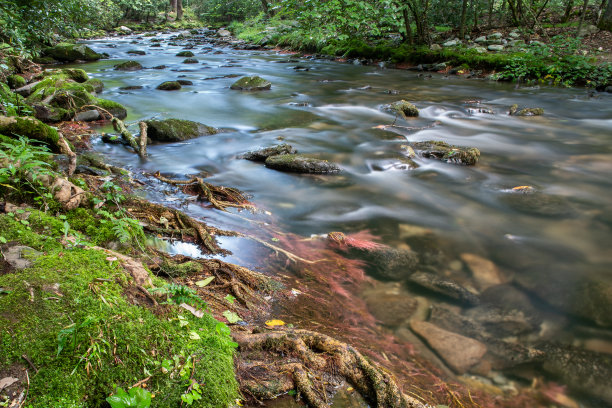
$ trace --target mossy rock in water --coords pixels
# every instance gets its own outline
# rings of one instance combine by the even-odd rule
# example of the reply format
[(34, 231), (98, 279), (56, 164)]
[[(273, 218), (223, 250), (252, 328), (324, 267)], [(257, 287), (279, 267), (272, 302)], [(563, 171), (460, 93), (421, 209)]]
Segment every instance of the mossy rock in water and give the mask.
[(51, 57), (59, 61), (73, 62), (78, 60), (91, 61), (99, 60), (102, 56), (94, 51), (89, 47), (84, 44), (59, 43), (55, 46), (43, 49), (43, 55)]
[(91, 78), (85, 82), (85, 84), (90, 85), (96, 93), (99, 93), (103, 91), (104, 87), (104, 83), (99, 79), (95, 78)]
[(130, 50), (126, 52), (129, 54), (136, 55), (146, 55), (146, 52), (141, 50)]
[(194, 57), (195, 54), (193, 52), (189, 51), (182, 51), (178, 53), (175, 55), (178, 57)]
[(514, 116), (540, 116), (544, 114), (544, 112), (543, 108), (527, 108), (519, 109), (518, 104), (513, 104), (515, 105), (512, 105), (509, 111), (509, 115)]
[(230, 89), (237, 90), (255, 91), (258, 90), (269, 90), (271, 87), (271, 82), (268, 81), (258, 76), (250, 76), (241, 78), (235, 82), (230, 86)]
[(253, 161), (263, 162), (269, 157), (277, 155), (293, 154), (297, 154), (297, 150), (289, 144), (282, 144), (266, 148), (255, 151), (248, 152), (240, 156), (240, 158)]
[[(29, 268), (0, 275), (0, 287), (7, 289), (0, 297), (0, 372), (7, 372), (23, 365), (23, 355), (27, 355), (40, 371), (35, 375), (30, 375), (28, 383), (28, 403), (35, 407), (55, 407), (108, 406), (106, 399), (119, 386), (127, 390), (139, 379), (143, 378), (142, 370), (151, 367), (147, 380), (148, 389), (155, 393), (154, 406), (163, 408), (178, 407), (187, 388), (184, 378), (161, 370), (158, 363), (162, 362), (173, 372), (176, 363), (188, 366), (193, 380), (206, 385), (201, 387), (201, 398), (192, 406), (207, 407), (230, 407), (239, 395), (233, 365), (234, 346), (228, 328), (207, 313), (197, 318), (176, 305), (154, 305), (140, 293), (136, 283), (119, 262), (109, 262), (107, 253), (101, 250), (74, 248), (67, 250), (60, 245), (62, 221), (38, 211), (27, 209), (32, 214), (29, 219), (31, 231), (12, 217), (0, 214), (0, 229), (6, 238), (45, 252)], [(25, 387), (26, 379), (23, 370), (17, 370), (21, 384)], [(71, 228), (80, 223), (69, 216)], [(179, 324), (179, 319), (189, 325)]]
[(58, 142), (59, 140), (59, 135), (57, 130), (47, 125), (33, 117), (14, 117), (0, 116), (0, 134), (13, 137), (23, 136), (33, 140), (36, 140), (44, 143), (48, 145), (52, 151), (59, 152)]
[(92, 99), (92, 104), (99, 107), (104, 109), (109, 112), (114, 116), (120, 119), (123, 119), (127, 117), (127, 110), (124, 106), (117, 102), (106, 99), (94, 97)]
[(389, 105), (385, 105), (384, 109), (392, 111), (398, 114), (404, 118), (411, 117), (418, 117), (419, 113), (418, 109), (411, 103), (404, 100), (400, 100), (393, 103)]
[(480, 151), (476, 148), (455, 146), (441, 141), (425, 141), (412, 143), (411, 146), (422, 156), (426, 158), (435, 158), (450, 163), (469, 165), (473, 165), (478, 162), (480, 155)]
[(178, 81), (167, 81), (160, 84), (155, 89), (167, 91), (179, 90), (183, 87), (182, 86)]
[(340, 168), (335, 164), (322, 159), (311, 158), (295, 154), (283, 154), (268, 157), (265, 161), (266, 167), (280, 171), (300, 173), (320, 174), (331, 173), (336, 173), (340, 172)]
[(145, 121), (148, 127), (148, 135), (150, 139), (156, 142), (175, 142), (189, 140), (200, 136), (216, 134), (217, 130), (201, 123), (187, 120), (177, 119), (166, 119), (164, 120), (151, 120)]
[(22, 76), (15, 74), (8, 76), (6, 82), (8, 86), (12, 89), (16, 89), (24, 86), (28, 83), (27, 82)]
[(125, 62), (115, 65), (114, 68), (115, 70), (126, 71), (134, 71), (143, 69), (143, 67), (139, 62), (135, 61), (125, 61)]
[(199, 61), (195, 58), (187, 58), (181, 63), (186, 64), (197, 64)]

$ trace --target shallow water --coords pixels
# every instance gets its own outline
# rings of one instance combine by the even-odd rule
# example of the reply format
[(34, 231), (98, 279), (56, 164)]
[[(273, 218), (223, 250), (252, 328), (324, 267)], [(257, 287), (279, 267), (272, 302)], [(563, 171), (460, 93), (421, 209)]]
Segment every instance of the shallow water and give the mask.
[[(211, 173), (210, 183), (236, 187), (252, 195), (253, 204), (272, 213), (272, 220), (286, 231), (305, 236), (333, 231), (353, 232), (368, 229), (390, 246), (402, 245), (407, 224), (431, 229), (442, 242), (449, 263), (468, 251), (493, 261), (543, 307), (549, 307), (562, 324), (563, 341), (571, 345), (584, 338), (574, 327), (597, 326), (585, 316), (576, 319), (571, 298), (584, 295), (573, 290), (583, 282), (594, 279), (608, 287), (608, 303), (612, 276), (612, 129), (612, 94), (597, 94), (591, 98), (586, 90), (522, 86), (438, 75), (426, 79), (413, 72), (295, 57), (274, 52), (243, 51), (204, 44), (191, 49), (200, 64), (182, 64), (183, 58), (174, 56), (184, 45), (150, 48), (149, 37), (132, 44), (133, 37), (87, 41), (97, 51), (110, 53), (112, 58), (83, 66), (92, 76), (103, 80), (106, 87), (101, 96), (124, 104), (129, 110), (128, 122), (150, 117), (191, 119), (229, 131), (181, 143), (149, 146), (149, 161), (143, 162), (122, 147), (95, 142), (95, 149), (123, 166), (178, 176), (206, 171)], [(338, 163), (343, 172), (336, 176), (302, 176), (269, 170), (261, 164), (235, 158), (243, 152), (280, 143), (289, 143), (303, 153)], [(433, 139), (480, 149), (482, 155), (476, 167), (460, 166), (417, 157), (418, 170), (399, 170), (402, 144)], [(189, 205), (189, 212), (225, 229), (248, 230), (252, 226), (242, 218)], [(271, 91), (251, 93), (229, 90), (232, 75), (260, 75), (273, 83)], [(405, 122), (380, 109), (382, 105), (404, 98), (420, 108), (420, 117)], [(510, 104), (545, 108), (543, 117), (512, 117), (507, 114)], [(165, 64), (166, 68), (129, 72), (113, 71), (112, 66), (128, 58), (149, 67)], [(160, 82), (177, 79), (193, 80), (193, 85), (171, 93), (154, 89)], [(513, 192), (515, 186), (532, 186), (536, 192), (530, 195)], [(554, 295), (542, 294), (542, 281), (555, 286)], [(228, 238), (226, 243), (235, 250), (243, 248), (238, 239)], [(257, 261), (235, 257), (230, 259), (252, 267)], [(132, 48), (147, 51), (145, 57), (126, 54)], [(610, 330), (597, 328), (597, 336), (610, 338)], [(121, 91), (119, 87), (141, 85), (143, 90)], [(478, 108), (489, 108), (493, 113), (478, 113)], [(381, 129), (376, 126), (394, 124), (398, 127)], [(160, 34), (157, 38), (167, 40), (169, 36)], [(558, 296), (553, 302), (545, 296)], [(310, 70), (295, 70), (296, 65)], [(612, 352), (608, 344), (603, 351)]]

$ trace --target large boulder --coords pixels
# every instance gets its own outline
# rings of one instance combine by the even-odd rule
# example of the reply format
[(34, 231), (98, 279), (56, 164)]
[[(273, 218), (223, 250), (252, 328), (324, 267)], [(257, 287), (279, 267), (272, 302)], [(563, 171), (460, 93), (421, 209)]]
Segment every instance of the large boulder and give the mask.
[(55, 152), (59, 152), (58, 142), (59, 140), (59, 135), (56, 129), (51, 127), (32, 117), (12, 117), (0, 116), (0, 134), (8, 136), (17, 137), (22, 136), (45, 143)]
[(283, 154), (268, 157), (265, 161), (265, 166), (280, 171), (300, 173), (322, 174), (327, 173), (336, 173), (340, 171), (340, 168), (335, 164), (322, 159), (311, 158), (295, 154)]
[(248, 77), (243, 77), (238, 80), (231, 85), (229, 89), (238, 90), (252, 91), (263, 90), (269, 90), (271, 87), (271, 82), (268, 81), (258, 76), (246, 76)]
[(43, 49), (43, 55), (51, 57), (59, 61), (73, 62), (78, 60), (91, 61), (95, 61), (100, 59), (102, 55), (97, 53), (84, 44), (59, 43), (55, 46)]
[(146, 121), (148, 128), (148, 135), (154, 142), (177, 142), (192, 139), (200, 136), (216, 134), (217, 130), (201, 123), (187, 120), (177, 119), (167, 119), (163, 120), (150, 120)]

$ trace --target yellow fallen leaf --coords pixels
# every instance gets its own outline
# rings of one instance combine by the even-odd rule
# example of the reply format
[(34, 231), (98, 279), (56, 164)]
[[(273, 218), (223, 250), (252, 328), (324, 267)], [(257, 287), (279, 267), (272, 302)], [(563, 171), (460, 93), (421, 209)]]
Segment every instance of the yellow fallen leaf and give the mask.
[(281, 320), (276, 319), (272, 320), (269, 320), (264, 323), (269, 327), (281, 326), (285, 325), (285, 322)]
[(533, 190), (533, 187), (529, 186), (515, 186), (517, 187), (513, 187), (512, 190), (517, 191), (528, 191)]
[(346, 390), (348, 392), (353, 392), (354, 390), (354, 388), (349, 386)]

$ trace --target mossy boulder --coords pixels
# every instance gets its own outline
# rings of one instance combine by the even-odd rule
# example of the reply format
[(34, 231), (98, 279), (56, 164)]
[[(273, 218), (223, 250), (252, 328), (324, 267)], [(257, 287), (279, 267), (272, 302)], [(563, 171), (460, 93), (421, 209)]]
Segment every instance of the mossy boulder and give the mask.
[(411, 103), (404, 100), (400, 100), (393, 103), (389, 105), (385, 105), (385, 110), (388, 110), (400, 115), (404, 118), (411, 117), (418, 117), (419, 113), (418, 109)]
[(412, 143), (411, 146), (422, 156), (426, 158), (435, 158), (450, 163), (468, 165), (473, 165), (478, 162), (480, 155), (480, 151), (476, 148), (455, 146), (441, 141), (425, 141)]
[(104, 88), (104, 84), (103, 83), (100, 79), (95, 78), (91, 78), (85, 82), (85, 84), (90, 85), (96, 93), (98, 93), (102, 92)]
[(24, 86), (28, 83), (27, 82), (22, 76), (15, 74), (8, 76), (6, 82), (8, 86), (12, 89), (16, 89)]
[(129, 54), (136, 55), (146, 55), (146, 52), (141, 50), (130, 50), (126, 52)]
[(58, 142), (59, 140), (59, 135), (56, 129), (47, 125), (33, 117), (14, 117), (0, 116), (0, 134), (16, 138), (20, 136), (26, 137), (30, 139), (39, 141), (49, 146), (52, 151), (59, 152)]
[(181, 84), (177, 81), (165, 81), (157, 86), (156, 89), (160, 90), (169, 91), (175, 90), (179, 90), (182, 88)]
[(3, 113), (9, 116), (18, 116), (32, 112), (30, 108), (26, 103), (23, 97), (19, 94), (12, 92), (9, 88), (9, 86), (3, 83), (0, 83), (0, 106), (4, 112)]
[(268, 81), (258, 76), (246, 76), (248, 77), (243, 77), (238, 80), (231, 85), (229, 89), (238, 90), (252, 91), (263, 90), (269, 90), (271, 87), (271, 82)]
[(544, 114), (544, 112), (543, 108), (527, 108), (519, 109), (519, 105), (515, 104), (511, 106), (509, 111), (509, 115), (516, 116), (540, 116)]
[(121, 104), (117, 102), (110, 100), (96, 97), (92, 97), (92, 104), (99, 107), (104, 109), (109, 112), (116, 117), (120, 119), (125, 119), (127, 116), (127, 109)]
[(115, 65), (114, 68), (115, 70), (126, 71), (134, 71), (143, 69), (143, 67), (139, 62), (135, 61), (125, 61), (125, 62)]
[(216, 134), (217, 130), (201, 123), (187, 120), (177, 119), (166, 119), (164, 120), (150, 120), (146, 121), (148, 128), (148, 135), (150, 139), (156, 142), (177, 142), (192, 139), (200, 136)]
[(99, 60), (102, 56), (94, 51), (89, 47), (84, 44), (59, 43), (55, 46), (43, 49), (43, 55), (54, 58), (55, 60), (69, 62), (73, 62), (78, 60), (89, 61), (94, 61)]
[(266, 167), (281, 171), (299, 173), (319, 174), (334, 173), (340, 172), (340, 168), (336, 164), (328, 162), (329, 161), (314, 158), (306, 157), (302, 155), (294, 154), (284, 154), (280, 155), (275, 155), (268, 157), (265, 161)]
[(181, 63), (186, 64), (197, 64), (199, 61), (195, 58), (187, 58)]
[(293, 154), (297, 154), (297, 150), (288, 144), (282, 144), (273, 146), (254, 151), (248, 152), (240, 156), (240, 158), (248, 160), (261, 162), (265, 162), (267, 158), (273, 156), (278, 155)]
[(48, 69), (43, 72), (42, 75), (43, 78), (50, 77), (54, 77), (57, 79), (70, 79), (78, 83), (84, 83), (89, 80), (87, 73), (82, 69)]
[(194, 53), (190, 51), (182, 51), (178, 53), (175, 55), (178, 57), (194, 57)]

